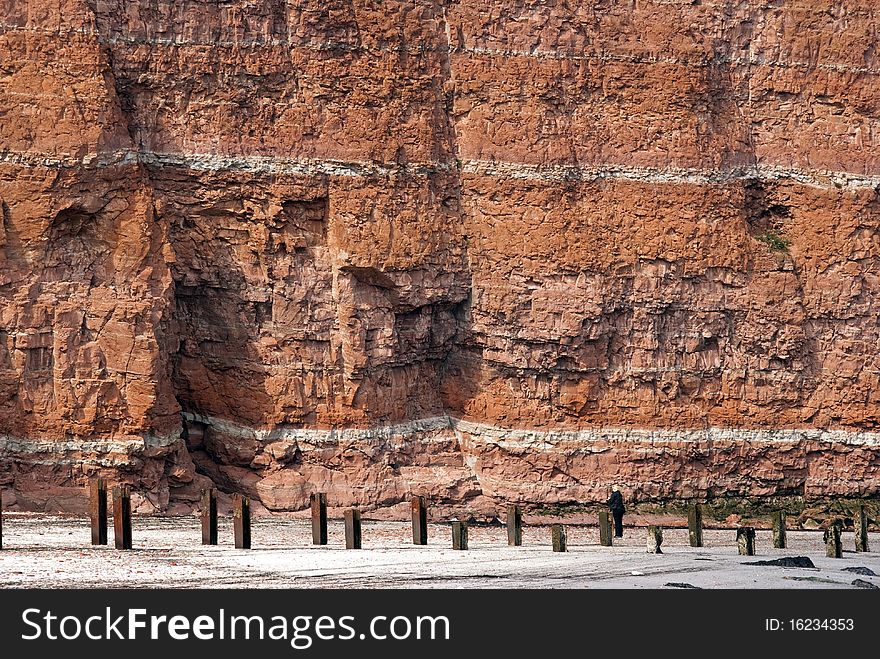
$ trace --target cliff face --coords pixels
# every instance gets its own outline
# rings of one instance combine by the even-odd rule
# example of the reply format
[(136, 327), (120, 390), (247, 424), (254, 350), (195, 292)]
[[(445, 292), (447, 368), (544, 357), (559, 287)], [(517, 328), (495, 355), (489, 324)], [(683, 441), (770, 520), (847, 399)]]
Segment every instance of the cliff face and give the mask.
[(880, 53), (876, 50), (880, 12), (855, 1), (634, 1), (160, 0), (0, 1), (0, 479), (6, 500), (26, 509), (82, 509), (84, 479), (97, 472), (135, 484), (145, 510), (184, 510), (208, 482), (260, 498), (268, 509), (301, 509), (312, 491), (325, 490), (337, 505), (390, 506), (415, 491), (449, 504), (487, 510), (504, 501), (563, 503), (601, 498), (612, 481), (635, 499), (731, 495), (869, 495), (880, 489)]

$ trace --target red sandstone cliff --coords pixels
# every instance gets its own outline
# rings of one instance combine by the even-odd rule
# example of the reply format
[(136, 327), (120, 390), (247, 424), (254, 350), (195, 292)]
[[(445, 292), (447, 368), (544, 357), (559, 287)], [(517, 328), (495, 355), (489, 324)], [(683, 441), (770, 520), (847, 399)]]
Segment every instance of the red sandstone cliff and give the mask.
[(173, 0), (4, 0), (0, 5), (0, 475), (5, 500), (25, 509), (81, 509), (85, 478), (97, 472), (133, 483), (144, 498), (141, 510), (184, 510), (208, 481), (258, 497), (270, 509), (301, 509), (312, 491), (325, 490), (338, 505), (390, 506), (414, 491), (451, 504), (490, 508), (498, 502), (565, 503), (603, 498), (611, 481), (636, 498), (789, 494), (874, 494), (880, 486), (880, 49), (880, 11), (851, 0), (674, 2), (620, 1)]

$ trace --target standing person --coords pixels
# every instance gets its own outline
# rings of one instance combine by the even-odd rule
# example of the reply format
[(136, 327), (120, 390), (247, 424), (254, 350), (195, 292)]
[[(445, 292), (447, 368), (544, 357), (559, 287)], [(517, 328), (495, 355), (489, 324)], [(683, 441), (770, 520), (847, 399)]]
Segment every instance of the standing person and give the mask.
[(615, 529), (615, 537), (621, 538), (623, 534), (623, 517), (625, 510), (622, 496), (617, 485), (612, 485), (612, 492), (610, 497), (607, 502), (613, 517)]

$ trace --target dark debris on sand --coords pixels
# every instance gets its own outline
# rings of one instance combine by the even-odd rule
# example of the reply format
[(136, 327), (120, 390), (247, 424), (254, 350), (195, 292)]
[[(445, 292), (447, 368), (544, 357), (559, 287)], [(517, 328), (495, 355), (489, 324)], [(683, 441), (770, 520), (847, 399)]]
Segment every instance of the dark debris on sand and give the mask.
[(810, 558), (805, 556), (798, 556), (794, 557), (783, 557), (778, 559), (768, 560), (764, 560), (746, 563), (746, 565), (767, 566), (774, 566), (790, 568), (815, 568), (814, 564)]

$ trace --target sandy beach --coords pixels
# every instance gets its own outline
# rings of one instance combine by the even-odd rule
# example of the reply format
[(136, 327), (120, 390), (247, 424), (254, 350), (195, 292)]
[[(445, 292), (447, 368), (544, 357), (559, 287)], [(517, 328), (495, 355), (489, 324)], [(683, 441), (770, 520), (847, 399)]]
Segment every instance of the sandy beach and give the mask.
[[(92, 547), (88, 518), (6, 513), (3, 520), (3, 549), (0, 553), (0, 586), (7, 588), (576, 588), (669, 588), (691, 586), (702, 588), (854, 588), (856, 578), (880, 587), (880, 578), (847, 570), (862, 567), (880, 575), (880, 534), (870, 534), (871, 552), (855, 554), (853, 534), (844, 532), (842, 559), (826, 558), (821, 532), (789, 530), (787, 550), (772, 549), (770, 530), (757, 530), (755, 557), (737, 555), (734, 530), (704, 529), (705, 548), (689, 548), (686, 528), (664, 529), (663, 555), (647, 554), (645, 528), (626, 528), (624, 538), (611, 547), (599, 547), (597, 527), (568, 525), (568, 552), (552, 552), (549, 526), (525, 526), (522, 547), (508, 547), (504, 526), (470, 526), (468, 551), (452, 551), (449, 524), (430, 524), (428, 546), (414, 546), (408, 522), (368, 521), (363, 522), (363, 550), (345, 550), (342, 520), (330, 520), (328, 546), (312, 546), (309, 520), (262, 517), (253, 520), (253, 549), (235, 550), (230, 518), (220, 519), (219, 546), (201, 546), (199, 519), (195, 517), (135, 517), (133, 521), (133, 551), (115, 551), (111, 525), (109, 546)], [(748, 564), (785, 556), (808, 556), (816, 568), (788, 568)]]

